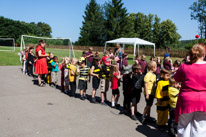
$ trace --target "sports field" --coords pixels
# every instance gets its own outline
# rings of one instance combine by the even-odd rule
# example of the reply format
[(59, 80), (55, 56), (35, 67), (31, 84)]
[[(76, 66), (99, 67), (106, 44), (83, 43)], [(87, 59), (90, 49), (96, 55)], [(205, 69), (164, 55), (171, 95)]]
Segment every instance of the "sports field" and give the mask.
[[(15, 51), (0, 51), (0, 66), (14, 66), (21, 65), (20, 58), (21, 57), (17, 54), (20, 52), (20, 48), (16, 46)], [(60, 49), (48, 48), (47, 47), (46, 52), (52, 52), (55, 56), (59, 57), (59, 61), (61, 62), (61, 59), (64, 57), (69, 56), (69, 50), (67, 49)], [(129, 54), (128, 61), (128, 62), (131, 66), (134, 62), (133, 59), (133, 54)], [(79, 51), (74, 51), (75, 55), (75, 56), (77, 59), (81, 56), (82, 52), (83, 51), (77, 50)], [(0, 50), (6, 50), (6, 48), (1, 46), (0, 45)], [(183, 58), (172, 58), (173, 61), (177, 59), (183, 60), (181, 59)], [(148, 55), (146, 58), (146, 59), (148, 62), (150, 57)], [(102, 56), (102, 52), (101, 51), (100, 57)], [(72, 55), (73, 57), (73, 54)]]

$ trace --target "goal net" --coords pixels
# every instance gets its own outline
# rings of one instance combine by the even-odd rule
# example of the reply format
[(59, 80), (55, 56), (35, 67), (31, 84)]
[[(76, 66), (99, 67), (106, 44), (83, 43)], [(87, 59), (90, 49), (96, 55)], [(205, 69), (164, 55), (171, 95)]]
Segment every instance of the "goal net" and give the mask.
[(15, 42), (14, 38), (0, 38), (0, 51), (15, 51)]
[[(22, 35), (21, 38), (21, 42), (20, 51), (22, 51), (28, 47), (34, 47), (34, 53), (36, 48), (36, 47), (38, 44), (39, 40), (46, 40), (46, 44), (45, 51), (46, 53), (50, 52), (54, 54), (54, 56), (58, 56), (60, 58), (66, 57), (67, 56), (71, 58), (76, 56), (75, 55), (73, 48), (72, 42), (70, 38), (56, 38), (40, 37), (26, 35)], [(21, 55), (20, 57), (20, 62), (21, 60)]]

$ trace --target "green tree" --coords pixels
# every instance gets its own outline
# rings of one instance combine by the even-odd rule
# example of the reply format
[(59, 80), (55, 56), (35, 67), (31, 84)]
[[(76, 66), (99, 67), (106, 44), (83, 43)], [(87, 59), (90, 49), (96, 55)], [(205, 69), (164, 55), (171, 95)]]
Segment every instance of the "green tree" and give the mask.
[(172, 21), (168, 19), (168, 20), (162, 22), (161, 25), (160, 40), (160, 47), (163, 48), (167, 48), (169, 45), (177, 43), (178, 41), (181, 37), (177, 32), (177, 30), (176, 26)]
[(127, 9), (124, 7), (123, 6), (122, 0), (112, 0), (108, 2), (110, 3), (106, 3), (105, 6), (105, 16), (106, 20), (105, 25), (106, 35), (106, 39), (109, 40), (121, 37), (127, 36), (130, 31), (128, 25), (129, 25), (128, 20), (128, 16)]
[(193, 3), (189, 8), (191, 11), (191, 19), (193, 20), (197, 20), (199, 23), (200, 37), (203, 38), (203, 37), (206, 38), (206, 0), (198, 0), (198, 1)]
[(84, 18), (83, 25), (80, 29), (80, 35), (79, 39), (78, 44), (82, 45), (97, 46), (101, 45), (101, 47), (104, 43), (105, 38), (104, 37), (104, 21), (103, 12), (100, 5), (97, 4), (95, 0), (90, 0), (90, 3), (86, 5), (85, 15), (82, 17)]
[(47, 24), (42, 22), (38, 22), (37, 25), (39, 28), (38, 32), (39, 30), (39, 35), (42, 36), (51, 37), (51, 33), (52, 31), (51, 27)]
[(154, 42), (155, 43), (157, 48), (160, 48), (160, 37), (161, 39), (160, 35), (161, 31), (161, 26), (160, 19), (156, 14), (154, 18), (153, 31), (152, 29), (153, 34), (153, 38), (152, 42)]

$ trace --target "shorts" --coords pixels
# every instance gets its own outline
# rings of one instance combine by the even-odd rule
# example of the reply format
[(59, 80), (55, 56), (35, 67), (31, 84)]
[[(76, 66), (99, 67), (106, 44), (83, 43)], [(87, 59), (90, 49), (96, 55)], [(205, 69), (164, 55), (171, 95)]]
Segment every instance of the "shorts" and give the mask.
[(107, 79), (101, 79), (100, 82), (100, 88), (101, 92), (107, 92), (109, 88), (109, 81), (111, 80)]
[(119, 95), (120, 93), (118, 88), (116, 89), (112, 89), (112, 95)]
[(82, 90), (86, 90), (87, 88), (87, 81), (81, 80), (79, 80), (78, 87), (78, 89)]
[(129, 96), (130, 100), (129, 98), (130, 102), (132, 102), (132, 104), (136, 104), (139, 103), (141, 96), (141, 90), (133, 90), (131, 94), (130, 96), (129, 94), (130, 98)]
[(64, 81), (64, 86), (69, 86), (69, 82), (70, 83), (68, 78), (65, 78)]
[(154, 95), (149, 95), (149, 99), (147, 100), (145, 95), (145, 97), (146, 105), (151, 107), (153, 105), (154, 99)]
[(93, 89), (98, 89), (100, 84), (100, 79), (96, 77), (93, 77), (92, 81), (92, 85)]
[(58, 81), (57, 72), (51, 72), (51, 77), (52, 83), (57, 84)]

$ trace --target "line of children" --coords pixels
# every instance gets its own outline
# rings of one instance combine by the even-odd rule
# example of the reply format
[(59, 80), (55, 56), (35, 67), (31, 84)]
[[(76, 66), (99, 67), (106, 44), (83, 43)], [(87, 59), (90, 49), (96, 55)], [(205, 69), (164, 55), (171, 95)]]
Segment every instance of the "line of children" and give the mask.
[[(151, 108), (153, 104), (154, 98), (157, 98), (157, 125), (160, 130), (165, 129), (169, 114), (170, 116), (168, 125), (168, 129), (170, 136), (174, 136), (176, 127), (176, 123), (174, 121), (174, 109), (177, 101), (177, 97), (179, 92), (178, 88), (179, 84), (175, 82), (173, 78), (170, 78), (171, 71), (166, 69), (161, 69), (160, 74), (161, 78), (157, 82), (157, 87), (156, 82), (157, 78), (155, 74), (157, 71), (157, 64), (153, 59), (147, 65), (145, 60), (145, 56), (142, 56), (142, 58), (139, 62), (139, 56), (137, 56), (137, 61), (132, 67), (132, 72), (129, 72), (129, 68), (125, 72), (123, 76), (123, 91), (124, 97), (123, 108), (127, 113), (131, 114), (131, 119), (136, 120), (140, 113), (137, 110), (137, 105), (140, 100), (142, 90), (142, 86), (144, 86), (144, 92), (146, 104), (142, 117), (141, 122), (144, 124), (148, 121), (154, 122), (155, 120), (150, 117)], [(80, 99), (84, 100), (87, 99), (86, 95), (87, 85), (89, 80), (90, 83), (90, 75), (93, 76), (92, 83), (93, 88), (92, 93), (91, 103), (96, 103), (96, 92), (100, 84), (101, 98), (101, 104), (106, 105), (107, 98), (106, 94), (109, 88), (109, 83), (111, 79), (112, 96), (111, 103), (111, 107), (116, 108), (120, 94), (119, 88), (119, 82), (121, 78), (119, 69), (117, 65), (111, 65), (111, 60), (109, 57), (109, 52), (106, 51), (102, 59), (102, 65), (100, 65), (100, 58), (97, 56), (93, 58), (93, 63), (91, 69), (86, 65), (86, 61), (85, 57), (81, 57), (79, 61), (75, 58), (71, 60), (67, 57), (64, 58), (62, 64), (63, 69), (64, 79), (62, 79), (64, 83), (64, 92), (69, 94), (72, 98), (76, 96), (76, 78), (78, 74), (79, 76), (78, 88), (80, 91)], [(51, 75), (49, 74), (47, 75), (48, 81), (53, 86), (57, 86), (58, 79), (57, 78), (57, 74), (59, 70), (59, 65), (58, 57), (50, 53), (48, 60), (48, 69), (51, 70)], [(180, 65), (180, 63), (177, 59), (174, 64), (174, 70), (176, 71)], [(158, 57), (158, 63), (161, 68), (161, 61)], [(143, 75), (142, 71), (147, 72), (145, 76)], [(32, 55), (32, 48), (29, 49)], [(143, 63), (141, 67), (140, 63), (142, 60)], [(79, 62), (78, 66), (76, 67), (77, 62)], [(144, 69), (147, 68), (148, 72)], [(127, 67), (124, 68), (127, 69)]]

